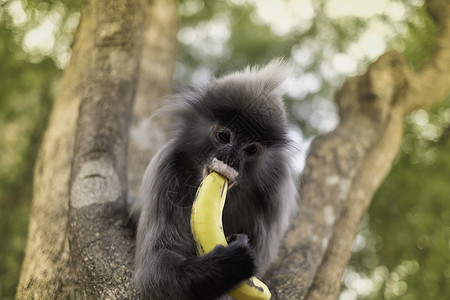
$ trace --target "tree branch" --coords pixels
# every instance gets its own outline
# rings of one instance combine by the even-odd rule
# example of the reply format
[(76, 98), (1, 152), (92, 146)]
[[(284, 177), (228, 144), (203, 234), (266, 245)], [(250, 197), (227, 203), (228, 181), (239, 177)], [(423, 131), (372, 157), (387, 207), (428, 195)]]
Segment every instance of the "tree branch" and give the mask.
[(427, 0), (426, 7), (429, 13), (435, 21), (438, 28), (438, 39), (436, 47), (428, 62), (419, 70), (413, 74), (409, 83), (410, 93), (407, 106), (405, 107), (406, 113), (419, 108), (428, 109), (443, 99), (448, 94), (450, 83), (450, 49), (450, 2), (443, 0)]
[[(276, 271), (271, 272), (266, 276), (271, 282), (271, 286), (276, 287), (277, 299), (298, 299), (305, 296), (309, 288), (313, 283), (322, 261), (327, 254), (333, 236), (336, 223), (346, 210), (350, 194), (363, 188), (355, 184), (359, 179), (366, 160), (375, 143), (380, 139), (380, 133), (387, 127), (386, 123), (390, 118), (390, 106), (395, 102), (396, 94), (396, 87), (402, 86), (402, 79), (397, 76), (400, 56), (396, 52), (391, 52), (382, 57), (370, 67), (366, 74), (351, 79), (346, 82), (337, 97), (341, 116), (341, 121), (339, 125), (333, 132), (318, 138), (312, 143), (306, 166), (301, 179), (301, 191), (300, 212), (295, 220), (292, 228), (287, 234), (286, 241), (279, 255), (282, 259), (276, 263)], [(289, 281), (286, 280), (286, 270), (289, 270)], [(382, 90), (379, 86), (386, 86)]]
[(269, 284), (274, 290), (275, 299), (335, 299), (339, 291), (343, 271), (350, 255), (353, 240), (358, 231), (360, 221), (369, 204), (374, 193), (389, 171), (400, 146), (403, 130), (403, 115), (412, 109), (420, 107), (428, 107), (443, 99), (450, 91), (450, 38), (448, 32), (450, 16), (447, 1), (430, 0), (428, 4), (439, 12), (435, 19), (442, 21), (440, 28), (439, 43), (434, 56), (425, 67), (414, 75), (401, 55), (395, 52), (386, 53), (370, 66), (365, 74), (349, 79), (337, 95), (341, 118), (339, 126), (331, 133), (318, 138), (312, 143), (305, 170), (301, 179), (301, 192), (300, 211), (292, 227), (288, 232), (278, 260), (266, 277)]

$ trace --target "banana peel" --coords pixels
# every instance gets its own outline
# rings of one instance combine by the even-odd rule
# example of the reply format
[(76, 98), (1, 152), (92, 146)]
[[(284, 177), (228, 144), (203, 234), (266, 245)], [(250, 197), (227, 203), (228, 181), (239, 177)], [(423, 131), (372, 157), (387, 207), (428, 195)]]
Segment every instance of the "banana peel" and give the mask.
[[(222, 215), (228, 187), (228, 180), (224, 177), (216, 172), (211, 172), (202, 182), (199, 187), (193, 204), (191, 216), (191, 228), (197, 248), (198, 253), (201, 255), (211, 252), (217, 245), (227, 246), (228, 244), (225, 237), (222, 224)], [(255, 277), (251, 277), (243, 282), (227, 294), (237, 300), (270, 300), (271, 294), (268, 288), (265, 284)]]

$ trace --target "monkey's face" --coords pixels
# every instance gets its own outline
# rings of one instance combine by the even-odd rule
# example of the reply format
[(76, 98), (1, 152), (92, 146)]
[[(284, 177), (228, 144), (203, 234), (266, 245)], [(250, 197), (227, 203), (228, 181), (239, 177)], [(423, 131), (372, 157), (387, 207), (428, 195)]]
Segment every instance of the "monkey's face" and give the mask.
[[(177, 111), (177, 146), (183, 154), (183, 165), (190, 169), (189, 174), (199, 181), (213, 171), (220, 173), (229, 179), (229, 188), (235, 188), (242, 187), (251, 188), (256, 185), (263, 191), (269, 182), (274, 182), (280, 177), (279, 166), (286, 157), (285, 146), (290, 143), (287, 134), (285, 113), (278, 96), (261, 92), (255, 95), (244, 86), (235, 84), (231, 87), (227, 85), (221, 86), (215, 85), (202, 93), (184, 94)], [(191, 163), (185, 163), (188, 159)]]
[(186, 142), (192, 146), (190, 153), (195, 159), (196, 177), (201, 180), (214, 170), (229, 179), (229, 188), (251, 187), (256, 185), (260, 187), (267, 186), (267, 182), (275, 180), (276, 172), (284, 157), (287, 142), (285, 131), (285, 121), (274, 114), (264, 117), (256, 113), (251, 113), (247, 110), (230, 109), (222, 106), (208, 109), (206, 114), (193, 114), (195, 118), (190, 118), (189, 125), (185, 126), (189, 130), (182, 135)]
[(207, 162), (203, 169), (203, 176), (206, 177), (210, 172), (215, 171), (226, 177), (229, 181), (229, 189), (233, 186), (238, 179), (240, 174), (244, 172), (243, 167), (249, 163), (255, 163), (264, 150), (264, 146), (253, 138), (249, 133), (240, 132), (230, 126), (217, 125), (212, 126), (210, 135), (211, 149), (210, 153), (208, 153)]

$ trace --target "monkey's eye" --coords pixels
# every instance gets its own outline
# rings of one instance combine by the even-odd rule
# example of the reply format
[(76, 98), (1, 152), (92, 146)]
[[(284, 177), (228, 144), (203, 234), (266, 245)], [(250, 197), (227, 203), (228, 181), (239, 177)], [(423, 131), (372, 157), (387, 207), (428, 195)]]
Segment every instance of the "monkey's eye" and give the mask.
[(217, 135), (217, 136), (221, 142), (225, 143), (229, 143), (230, 141), (230, 137), (231, 139), (230, 133), (226, 131), (219, 131)]
[(258, 145), (254, 143), (252, 144), (251, 144), (245, 147), (244, 150), (248, 155), (254, 155), (258, 153), (259, 149)]

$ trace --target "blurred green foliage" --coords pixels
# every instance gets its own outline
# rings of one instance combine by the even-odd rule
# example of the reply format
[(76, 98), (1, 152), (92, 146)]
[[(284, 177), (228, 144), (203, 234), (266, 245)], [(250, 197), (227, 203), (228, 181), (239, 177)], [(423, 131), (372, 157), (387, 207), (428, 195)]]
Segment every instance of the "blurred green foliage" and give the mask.
[[(286, 84), (287, 104), (292, 122), (301, 127), (303, 138), (309, 138), (333, 129), (339, 120), (333, 100), (333, 94), (346, 78), (364, 70), (368, 63), (389, 48), (394, 48), (404, 53), (413, 68), (419, 68), (426, 61), (436, 42), (436, 29), (423, 8), (421, 0), (387, 0), (385, 9), (380, 9), (380, 1), (366, 2), (363, 6), (373, 6), (374, 13), (366, 15), (361, 8), (338, 12), (343, 5), (337, 0), (274, 1), (267, 10), (267, 1), (245, 0), (211, 1), (191, 0), (179, 0), (180, 29), (178, 35), (179, 44), (175, 80), (177, 86), (195, 85), (206, 81), (213, 76), (239, 69), (248, 64), (263, 64), (275, 57), (283, 57), (292, 62), (292, 77)], [(341, 299), (444, 299), (449, 293), (450, 263), (450, 211), (449, 205), (450, 185), (445, 183), (450, 164), (449, 138), (450, 132), (450, 100), (429, 112), (419, 110), (407, 118), (402, 150), (390, 174), (376, 195), (355, 242), (353, 255), (344, 278)], [(13, 299), (25, 244), (31, 194), (32, 170), (61, 74), (69, 58), (72, 36), (77, 24), (82, 1), (0, 0), (0, 108), (0, 271), (0, 299)]]
[[(405, 118), (405, 131), (400, 152), (390, 173), (375, 195), (355, 244), (353, 254), (343, 281), (344, 299), (446, 299), (450, 293), (450, 189), (448, 177), (450, 172), (450, 97), (428, 112), (420, 109)], [(426, 13), (424, 8), (420, 8), (407, 22), (409, 30), (404, 38), (391, 40), (392, 45), (401, 45), (404, 54), (413, 68), (418, 69), (425, 63), (433, 51), (437, 35), (437, 28)], [(372, 282), (364, 289), (368, 279)]]
[[(450, 159), (450, 98), (429, 112), (419, 110), (406, 119), (406, 130), (401, 152), (397, 162), (374, 198), (359, 237), (365, 247), (355, 247), (349, 269), (360, 274), (360, 284), (369, 277), (373, 282), (378, 275), (378, 285), (370, 288), (371, 292), (365, 299), (446, 299), (450, 293), (450, 188), (449, 181)], [(357, 291), (354, 281), (347, 284), (347, 288)], [(346, 276), (353, 276), (350, 271)]]
[[(382, 244), (378, 252), (381, 264), (386, 265), (389, 270), (394, 270), (403, 259), (418, 263), (418, 270), (404, 279), (408, 287), (402, 299), (444, 299), (450, 295), (450, 193), (449, 182), (450, 160), (450, 123), (447, 123), (442, 135), (435, 141), (431, 141), (422, 153), (404, 153), (375, 197), (373, 205), (369, 211), (371, 229), (382, 237)], [(446, 106), (446, 115), (450, 115), (450, 100), (442, 106)], [(439, 117), (437, 113), (433, 111), (432, 118)], [(383, 293), (389, 293), (389, 289), (383, 288)]]

